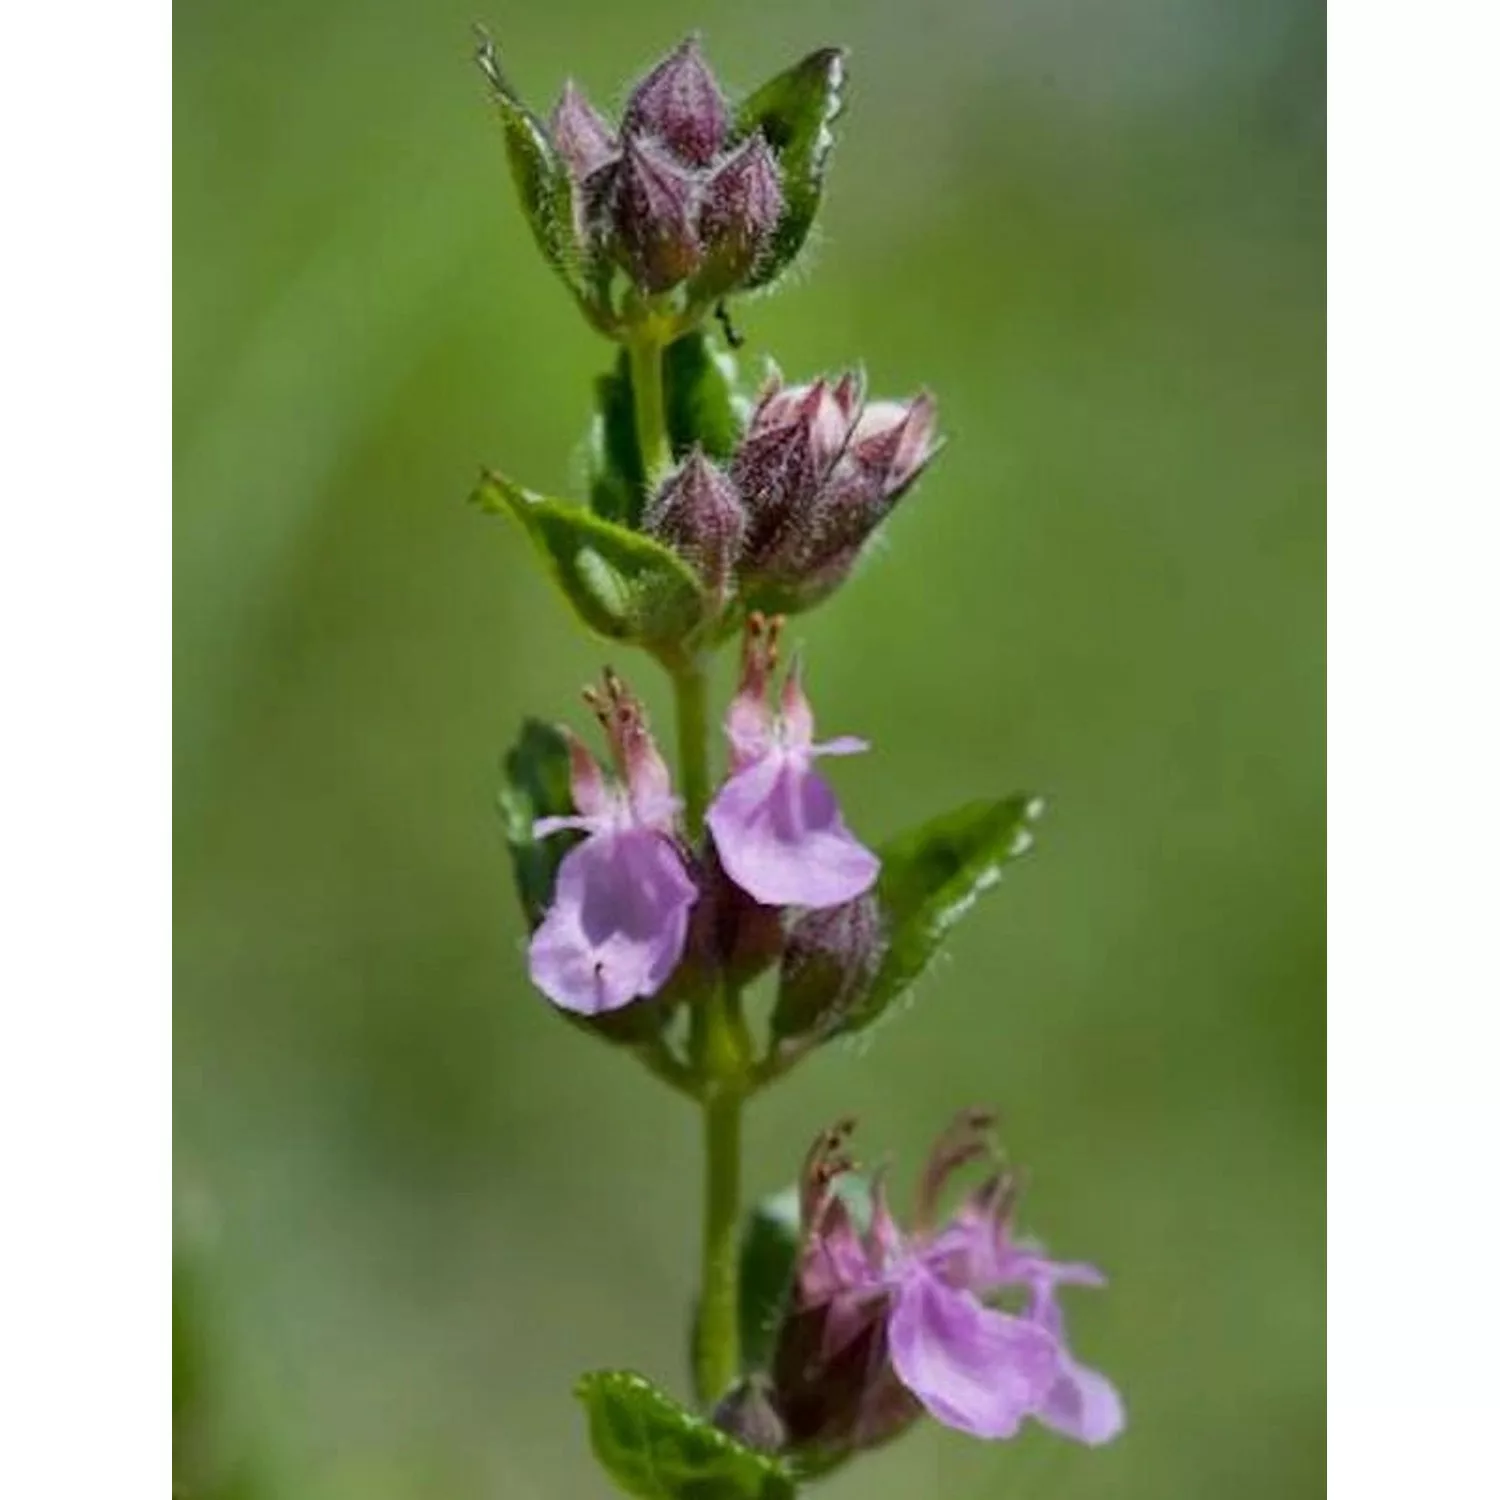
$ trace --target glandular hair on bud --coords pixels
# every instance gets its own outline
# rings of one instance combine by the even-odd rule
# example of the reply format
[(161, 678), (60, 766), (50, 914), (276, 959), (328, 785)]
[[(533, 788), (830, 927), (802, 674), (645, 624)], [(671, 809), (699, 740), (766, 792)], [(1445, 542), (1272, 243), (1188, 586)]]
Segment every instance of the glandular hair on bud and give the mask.
[(780, 219), (785, 206), (780, 170), (763, 134), (758, 131), (715, 166), (704, 187), (700, 226), (704, 252), (726, 284), (737, 282), (753, 270)]
[(746, 1446), (768, 1454), (779, 1453), (785, 1442), (786, 1430), (771, 1398), (769, 1381), (763, 1375), (753, 1374), (739, 1381), (716, 1406), (712, 1415), (713, 1424)]
[(696, 446), (678, 469), (669, 476), (648, 503), (641, 522), (646, 532), (674, 548), (693, 566), (709, 591), (722, 597), (727, 592), (745, 535), (746, 517), (734, 482)]
[(697, 231), (700, 188), (691, 171), (650, 139), (627, 140), (619, 165), (614, 204), (614, 229), (619, 252), (630, 273), (642, 288), (653, 293), (666, 291), (694, 272), (702, 257)]
[(703, 56), (696, 37), (689, 37), (638, 85), (624, 109), (623, 128), (629, 134), (656, 138), (683, 162), (696, 167), (706, 166), (720, 151), (729, 128), (728, 111), (719, 85)]
[(871, 892), (837, 907), (806, 912), (791, 926), (782, 960), (779, 991), (772, 1022), (773, 1031), (782, 1040), (812, 1037), (830, 1032), (865, 996), (879, 969), (888, 944), (879, 901)]

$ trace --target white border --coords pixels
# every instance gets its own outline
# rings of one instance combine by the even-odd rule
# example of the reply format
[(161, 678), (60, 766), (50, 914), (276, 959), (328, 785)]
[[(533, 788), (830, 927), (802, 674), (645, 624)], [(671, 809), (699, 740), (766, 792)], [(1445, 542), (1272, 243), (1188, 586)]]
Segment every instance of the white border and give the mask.
[(1497, 575), (1500, 571), (1500, 387), (1495, 372), (1500, 353), (1500, 117), (1495, 79), (1500, 27), (1493, 5), (1443, 3), (1422, 7), (1347, 1), (1332, 8), (1330, 91), (1330, 393), (1330, 1493), (1341, 1500), (1500, 1494), (1500, 1446), (1493, 1433), (1500, 1307), (1489, 1284), (1495, 1249), (1499, 978), (1496, 955), (1500, 761)]
[(170, 275), (171, 30), (165, 5), (16, 6), (7, 11), (0, 127), (4, 230), (0, 235), (0, 430), (3, 434), (0, 546), (0, 912), (0, 1132), (5, 1198), (0, 1314), (6, 1381), (0, 1495), (162, 1497), (170, 1493)]
[[(1496, 726), (1500, 359), (1496, 12), (1483, 4), (1412, 6), (1346, 1), (1332, 8), (1330, 376), (1331, 1494), (1359, 1498), (1495, 1494), (1500, 1448), (1490, 1434), (1500, 1317), (1492, 1290), (1495, 1119), (1500, 738)], [(3, 296), (4, 522), (0, 552), (0, 656), (5, 708), (0, 823), (5, 875), (0, 1106), (8, 1214), (0, 1309), (9, 1379), (0, 1492), (31, 1497), (168, 1493), (169, 1040), (168, 1025), (170, 22), (166, 7), (22, 6), (9, 16), (0, 130), (6, 179)]]

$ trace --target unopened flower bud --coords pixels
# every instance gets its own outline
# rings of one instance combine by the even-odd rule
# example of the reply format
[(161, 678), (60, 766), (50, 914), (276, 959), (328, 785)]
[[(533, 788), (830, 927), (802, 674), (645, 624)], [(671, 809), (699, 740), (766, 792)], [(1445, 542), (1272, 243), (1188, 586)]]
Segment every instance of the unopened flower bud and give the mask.
[(642, 521), (644, 531), (668, 544), (689, 561), (708, 589), (719, 599), (727, 594), (746, 528), (745, 513), (733, 481), (695, 446), (683, 464), (665, 481), (647, 505)]
[(821, 474), (843, 455), (860, 410), (863, 383), (859, 374), (849, 371), (836, 380), (821, 378), (808, 385), (787, 387), (776, 384), (764, 393), (752, 417), (749, 430), (752, 435), (779, 429), (789, 424), (797, 426), (806, 432), (814, 465)]
[(701, 239), (719, 277), (726, 286), (741, 280), (753, 270), (780, 219), (785, 205), (779, 167), (761, 132), (756, 133), (714, 167), (705, 185), (700, 227)]
[[(925, 394), (906, 402), (880, 401), (862, 407), (858, 377), (847, 375), (834, 386), (823, 380), (809, 387), (773, 392), (763, 398), (733, 469), (751, 519), (743, 569), (766, 606), (790, 611), (805, 608), (830, 594), (848, 575), (872, 534), (937, 453), (935, 402)], [(783, 483), (772, 460), (788, 452), (793, 435), (805, 446), (808, 457), (796, 489)]]
[(850, 437), (848, 455), (851, 465), (874, 482), (887, 509), (918, 476), (938, 450), (935, 438), (936, 404), (925, 392), (909, 402), (887, 401), (872, 402), (861, 412)]
[(763, 904), (736, 885), (725, 871), (717, 851), (710, 840), (697, 872), (701, 896), (693, 915), (688, 941), (688, 955), (698, 975), (723, 976), (740, 989), (751, 983), (782, 955), (784, 935), (780, 908)]
[(868, 893), (840, 906), (804, 913), (790, 929), (782, 959), (779, 991), (771, 1028), (781, 1039), (812, 1039), (829, 1033), (864, 997), (877, 973), (888, 944), (879, 902)]
[(699, 265), (701, 254), (696, 227), (700, 187), (692, 173), (663, 148), (646, 139), (627, 139), (614, 186), (614, 224), (619, 251), (637, 284), (650, 293), (665, 291), (686, 278)]
[(624, 110), (623, 129), (628, 135), (653, 137), (683, 162), (696, 167), (706, 167), (722, 148), (729, 128), (728, 110), (716, 79), (704, 59), (696, 37), (689, 37), (638, 85)]
[(771, 1398), (769, 1382), (764, 1376), (752, 1374), (738, 1382), (715, 1407), (712, 1416), (713, 1424), (747, 1447), (769, 1454), (779, 1453), (785, 1440), (785, 1428)]
[(730, 467), (749, 517), (746, 551), (748, 563), (755, 568), (778, 548), (789, 527), (793, 529), (815, 501), (829, 467), (844, 449), (853, 414), (845, 408), (843, 381), (837, 387), (821, 380), (808, 387), (774, 388), (763, 396)]
[(575, 184), (580, 183), (619, 153), (619, 144), (608, 124), (571, 80), (567, 80), (551, 118), (550, 127), (554, 144), (567, 165)]

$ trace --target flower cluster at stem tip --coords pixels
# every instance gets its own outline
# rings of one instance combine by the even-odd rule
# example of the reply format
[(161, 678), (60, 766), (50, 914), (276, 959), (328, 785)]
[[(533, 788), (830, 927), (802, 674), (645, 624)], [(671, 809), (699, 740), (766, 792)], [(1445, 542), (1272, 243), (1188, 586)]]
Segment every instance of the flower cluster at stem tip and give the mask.
[[(772, 364), (753, 387), (707, 328), (714, 311), (737, 349), (725, 300), (772, 290), (805, 247), (821, 200), (846, 78), (843, 51), (819, 49), (737, 102), (728, 97), (691, 36), (646, 74), (611, 121), (570, 80), (546, 118), (521, 102), (487, 37), (479, 48), (524, 213), (539, 246), (592, 328), (623, 347), (596, 387), (587, 506), (543, 497), (487, 471), (474, 498), (517, 522), (580, 622), (616, 647), (640, 647), (667, 671), (675, 707), (675, 771), (653, 733), (642, 699), (612, 667), (585, 693), (605, 754), (567, 728), (530, 721), (508, 759), (500, 805), (529, 933), (526, 965), (535, 988), (576, 1025), (625, 1050), (702, 1109), (706, 1166), (701, 1289), (692, 1322), (697, 1416), (620, 1371), (585, 1378), (584, 1400), (635, 1402), (628, 1412), (590, 1410), (596, 1454), (628, 1489), (660, 1423), (667, 1450), (766, 1463), (775, 1496), (905, 1432), (923, 1413), (978, 1439), (1011, 1439), (1030, 1421), (1091, 1447), (1113, 1440), (1126, 1423), (1116, 1386), (1073, 1356), (1063, 1328), (1060, 1289), (1104, 1285), (1093, 1265), (1053, 1259), (1015, 1230), (1016, 1178), (1000, 1161), (988, 1112), (964, 1111), (931, 1150), (907, 1224), (892, 1213), (882, 1174), (862, 1175), (848, 1154), (848, 1120), (818, 1134), (783, 1216), (740, 1208), (740, 1111), (818, 1046), (873, 1025), (925, 970), (956, 922), (1030, 844), (1041, 801), (1024, 794), (970, 801), (873, 848), (849, 828), (822, 764), (870, 748), (850, 735), (818, 739), (801, 654), (783, 652), (788, 617), (814, 609), (846, 583), (942, 446), (932, 396), (871, 400), (857, 368), (789, 385)], [(755, 1225), (773, 1225), (780, 1272), (765, 1286), (740, 1273)], [(739, 638), (738, 679), (716, 727), (710, 699), (714, 653)], [(651, 1494), (744, 1493), (711, 1467)], [(982, 1163), (985, 1177), (946, 1217), (940, 1203), (958, 1171)], [(746, 1008), (749, 986), (774, 972), (775, 1008), (758, 1020)], [(683, 1445), (694, 1424), (713, 1441)], [(615, 1451), (627, 1431), (643, 1453)]]

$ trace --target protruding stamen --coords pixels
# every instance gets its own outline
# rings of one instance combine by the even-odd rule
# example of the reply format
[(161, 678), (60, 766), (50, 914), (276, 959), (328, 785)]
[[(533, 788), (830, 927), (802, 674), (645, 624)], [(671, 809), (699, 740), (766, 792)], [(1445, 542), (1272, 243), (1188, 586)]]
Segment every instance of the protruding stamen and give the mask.
[(821, 1132), (815, 1139), (805, 1159), (801, 1182), (801, 1228), (804, 1242), (815, 1234), (833, 1182), (839, 1177), (855, 1169), (855, 1161), (846, 1149), (856, 1123), (853, 1117), (843, 1117)]
[(931, 1151), (918, 1188), (915, 1221), (916, 1226), (923, 1230), (930, 1228), (935, 1221), (940, 1195), (954, 1172), (974, 1161), (998, 1158), (998, 1148), (994, 1134), (997, 1118), (994, 1111), (982, 1108), (970, 1108), (960, 1112), (941, 1135)]

